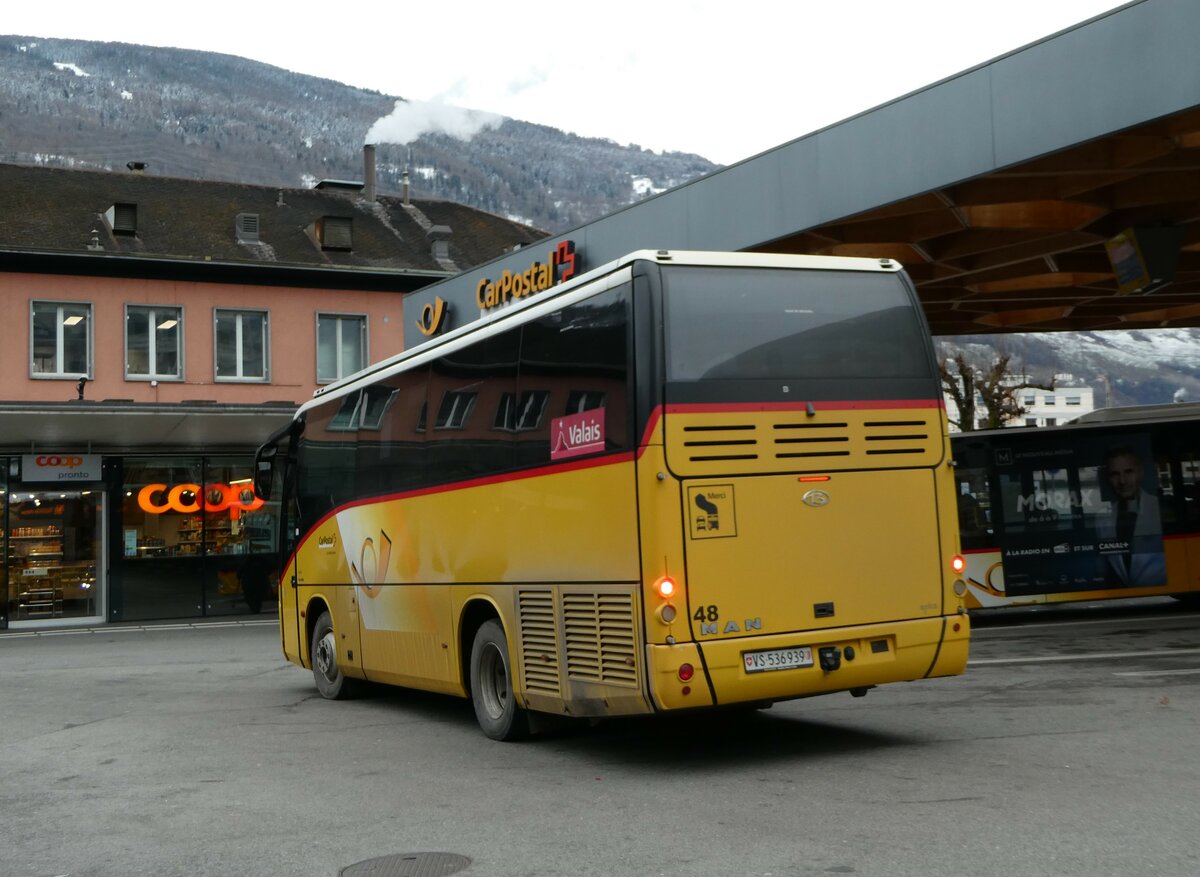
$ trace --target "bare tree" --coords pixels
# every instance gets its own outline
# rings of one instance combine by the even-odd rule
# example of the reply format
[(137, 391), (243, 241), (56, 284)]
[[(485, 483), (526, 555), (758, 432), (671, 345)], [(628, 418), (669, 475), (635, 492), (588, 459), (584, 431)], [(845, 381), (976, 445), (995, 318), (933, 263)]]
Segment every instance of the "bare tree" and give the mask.
[(963, 431), (972, 431), (978, 428), (989, 429), (999, 428), (1024, 414), (1026, 409), (1018, 402), (1018, 393), (1025, 389), (1037, 389), (1050, 390), (1054, 389), (1053, 378), (1048, 382), (1029, 381), (1023, 373), (1013, 373), (1010, 368), (1011, 354), (1000, 353), (990, 365), (983, 366), (970, 362), (963, 351), (957, 349), (949, 358), (939, 361), (939, 373), (945, 393), (953, 400), (959, 413), (958, 420), (950, 420)]

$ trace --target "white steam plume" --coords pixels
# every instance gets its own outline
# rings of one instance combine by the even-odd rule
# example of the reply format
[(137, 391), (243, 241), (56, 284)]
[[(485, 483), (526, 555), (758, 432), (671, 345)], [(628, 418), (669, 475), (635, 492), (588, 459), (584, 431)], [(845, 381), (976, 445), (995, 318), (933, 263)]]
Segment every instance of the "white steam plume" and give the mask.
[(469, 140), (483, 129), (497, 126), (504, 120), (501, 115), (434, 102), (410, 101), (397, 100), (392, 113), (376, 121), (366, 134), (365, 144), (391, 143), (396, 144), (409, 144), (425, 133), (433, 132), (445, 134), (463, 140)]

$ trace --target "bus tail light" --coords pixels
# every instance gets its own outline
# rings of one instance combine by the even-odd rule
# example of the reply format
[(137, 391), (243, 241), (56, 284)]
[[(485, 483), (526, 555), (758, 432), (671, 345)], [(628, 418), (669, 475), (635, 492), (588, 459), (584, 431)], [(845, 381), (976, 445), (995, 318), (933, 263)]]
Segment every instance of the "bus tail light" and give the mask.
[(656, 614), (661, 622), (669, 625), (674, 621), (677, 616), (677, 610), (671, 603), (664, 603), (659, 608)]
[(678, 677), (681, 681), (688, 682), (694, 677), (694, 668), (692, 664), (688, 663), (684, 663), (679, 666), (677, 673)]
[(662, 599), (667, 600), (674, 596), (676, 589), (676, 583), (669, 577), (664, 577), (656, 584), (656, 590), (658, 594)]
[(966, 565), (965, 559), (960, 555), (955, 555), (950, 562), (950, 566), (952, 570), (956, 575), (960, 575), (965, 571)]

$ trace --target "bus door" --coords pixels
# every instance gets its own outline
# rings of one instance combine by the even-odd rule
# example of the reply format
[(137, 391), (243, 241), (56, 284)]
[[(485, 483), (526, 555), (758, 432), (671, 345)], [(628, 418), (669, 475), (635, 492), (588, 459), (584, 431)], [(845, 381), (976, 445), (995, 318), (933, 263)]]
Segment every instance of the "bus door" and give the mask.
[[(1181, 545), (1184, 560), (1182, 570), (1175, 564), (1178, 548), (1168, 549), (1168, 579), (1175, 593), (1200, 591), (1200, 437), (1190, 428), (1179, 436), (1180, 444), (1171, 450), (1179, 468), (1166, 483), (1178, 484), (1179, 495), (1165, 499), (1162, 505), (1164, 530), (1174, 530), (1180, 537), (1171, 541)], [(1162, 478), (1163, 462), (1160, 449), (1156, 446), (1156, 459), (1160, 473), (1160, 488), (1166, 479)]]

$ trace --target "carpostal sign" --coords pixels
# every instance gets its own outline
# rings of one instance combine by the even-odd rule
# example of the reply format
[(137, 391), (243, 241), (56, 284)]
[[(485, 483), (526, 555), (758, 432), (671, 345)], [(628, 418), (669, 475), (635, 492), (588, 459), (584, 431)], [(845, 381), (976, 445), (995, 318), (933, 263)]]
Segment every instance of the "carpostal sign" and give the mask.
[(482, 313), (529, 295), (547, 290), (553, 286), (568, 280), (577, 273), (577, 257), (573, 241), (567, 240), (559, 243), (556, 248), (548, 253), (545, 262), (534, 260), (524, 271), (516, 272), (506, 270), (494, 281), (486, 277), (479, 279), (476, 289), (476, 301)]
[(30, 483), (51, 482), (55, 483), (100, 481), (102, 477), (102, 457), (98, 455), (67, 453), (47, 453), (35, 455), (22, 455), (21, 460), (21, 477), (23, 482)]
[[(476, 311), (482, 317), (508, 304), (545, 291), (580, 274), (582, 269), (582, 261), (573, 240), (564, 240), (555, 244), (542, 255), (526, 263), (517, 263), (514, 268), (506, 268), (499, 273), (454, 280), (433, 286), (425, 293), (419, 292), (410, 297), (406, 306), (416, 308), (415, 318), (407, 322), (405, 344), (409, 346), (457, 327), (455, 316)], [(407, 334), (414, 329), (417, 333), (416, 337)]]

